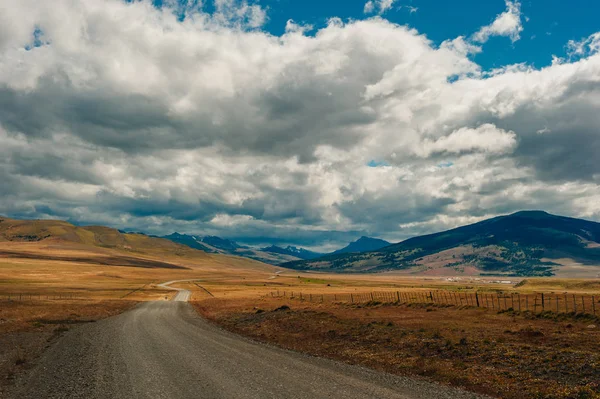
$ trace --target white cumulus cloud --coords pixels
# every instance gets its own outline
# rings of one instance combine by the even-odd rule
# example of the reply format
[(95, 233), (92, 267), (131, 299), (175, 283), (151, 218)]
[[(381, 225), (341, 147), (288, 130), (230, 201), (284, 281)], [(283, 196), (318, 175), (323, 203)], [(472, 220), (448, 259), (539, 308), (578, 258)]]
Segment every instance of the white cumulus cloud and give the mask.
[(574, 40), (570, 40), (567, 44), (567, 48), (569, 56), (574, 57), (579, 57), (588, 55), (596, 53), (600, 51), (600, 32), (598, 32), (593, 34), (588, 37), (578, 41)]
[[(364, 234), (396, 240), (498, 214), (531, 208), (600, 220), (599, 108), (600, 88), (600, 54), (593, 51), (595, 39), (586, 39), (586, 52), (541, 69), (511, 64), (487, 74), (470, 56), (483, 50), (464, 38), (450, 39), (437, 46), (419, 31), (378, 18), (345, 22), (335, 18), (306, 36), (308, 27), (289, 22), (285, 33), (279, 37), (260, 30), (267, 12), (252, 2), (219, 0), (214, 14), (207, 14), (198, 2), (157, 9), (150, 1), (92, 0), (70, 1), (0, 0), (0, 100), (0, 214), (19, 217), (59, 217), (82, 223), (100, 223), (157, 233), (183, 232), (221, 235), (249, 242), (289, 242), (310, 246), (343, 242)], [(503, 29), (498, 24), (488, 32), (519, 32), (521, 28)], [(369, 167), (373, 160), (385, 167)]]
[(475, 128), (469, 128), (463, 127), (451, 133), (436, 140), (425, 139), (420, 147), (416, 148), (416, 152), (419, 156), (428, 157), (437, 153), (453, 153), (457, 154), (469, 152), (483, 152), (500, 154), (511, 151), (516, 146), (516, 133), (499, 129), (494, 124), (485, 124)]
[(482, 43), (487, 42), (490, 37), (495, 36), (505, 36), (510, 38), (513, 43), (520, 39), (520, 35), (523, 30), (521, 7), (519, 0), (506, 0), (506, 11), (498, 15), (491, 24), (483, 27), (473, 35), (473, 40)]
[(380, 15), (385, 13), (390, 10), (396, 1), (397, 0), (369, 0), (365, 5), (363, 10), (365, 14), (369, 14), (376, 13)]

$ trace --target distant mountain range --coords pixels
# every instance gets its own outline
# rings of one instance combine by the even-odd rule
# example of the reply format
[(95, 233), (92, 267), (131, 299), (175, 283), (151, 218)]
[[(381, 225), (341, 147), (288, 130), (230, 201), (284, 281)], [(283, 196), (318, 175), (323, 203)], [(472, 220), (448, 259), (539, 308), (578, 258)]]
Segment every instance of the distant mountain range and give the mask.
[(387, 241), (379, 239), (367, 237), (364, 236), (356, 241), (352, 242), (347, 246), (343, 248), (333, 252), (333, 255), (339, 254), (354, 253), (358, 253), (378, 250), (384, 247), (391, 245), (391, 243)]
[(202, 240), (190, 235), (181, 234), (177, 233), (172, 234), (161, 238), (167, 239), (180, 244), (196, 249), (211, 253), (216, 252), (206, 245), (202, 244)]
[(288, 246), (284, 248), (273, 245), (273, 246), (262, 248), (262, 251), (271, 253), (275, 253), (292, 256), (301, 259), (308, 260), (317, 258), (322, 256), (326, 254), (314, 252), (303, 248), (298, 248), (294, 246)]
[(222, 238), (215, 236), (206, 236), (201, 239), (202, 243), (222, 250), (229, 251), (235, 251), (241, 248), (246, 248), (246, 247), (239, 245), (235, 242), (231, 240)]
[(270, 251), (266, 251), (241, 245), (232, 240), (222, 238), (215, 236), (203, 236), (205, 237), (176, 233), (162, 237), (171, 241), (210, 253), (215, 253), (232, 255), (245, 257), (266, 263), (276, 265), (291, 261), (310, 258), (302, 258), (298, 256), (284, 252)]
[(477, 223), (438, 233), (413, 238), (372, 251), (359, 253), (336, 253), (313, 260), (294, 261), (281, 265), (291, 269), (336, 272), (375, 272), (397, 270), (412, 273), (436, 275), (453, 274), (529, 276), (550, 276), (558, 271), (565, 272), (574, 265), (580, 271), (588, 266), (590, 271), (600, 271), (593, 266), (600, 266), (600, 223), (553, 215), (540, 211), (523, 211), (510, 215), (497, 217)]
[[(259, 249), (241, 245), (231, 240), (213, 236), (206, 236), (204, 237), (192, 235), (173, 233), (173, 234), (162, 237), (181, 244), (210, 253), (218, 253), (242, 256), (276, 265), (292, 261), (303, 260), (311, 260), (328, 255), (293, 246), (281, 247), (273, 245)], [(375, 238), (361, 237), (360, 239), (339, 250), (334, 252), (334, 254), (341, 253), (362, 252), (379, 249), (390, 244), (389, 242)]]

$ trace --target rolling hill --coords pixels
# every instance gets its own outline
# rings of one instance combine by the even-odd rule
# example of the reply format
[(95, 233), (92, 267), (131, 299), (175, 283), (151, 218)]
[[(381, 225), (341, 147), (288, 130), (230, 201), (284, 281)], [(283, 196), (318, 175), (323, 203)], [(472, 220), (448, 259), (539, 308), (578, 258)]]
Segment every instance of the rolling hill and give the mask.
[(600, 223), (553, 215), (540, 211), (523, 211), (510, 215), (497, 217), (473, 224), (434, 234), (417, 237), (373, 251), (364, 253), (334, 254), (312, 260), (289, 262), (282, 266), (293, 269), (344, 272), (377, 272), (395, 270), (416, 273), (437, 275), (454, 274), (527, 276), (551, 276), (564, 267), (565, 262), (586, 268), (600, 265)]
[(0, 217), (0, 242), (10, 241), (15, 242), (36, 242), (40, 241), (70, 243), (107, 248), (114, 248), (132, 250), (145, 250), (160, 249), (176, 251), (187, 250), (184, 246), (176, 244), (171, 241), (138, 233), (123, 233), (116, 229), (102, 226), (76, 226), (67, 222), (58, 220), (18, 220)]
[[(209, 253), (159, 237), (146, 235), (141, 233), (125, 233), (116, 229), (100, 226), (76, 226), (67, 222), (58, 220), (17, 220), (0, 216), (0, 264), (7, 267), (30, 264), (37, 268), (40, 264), (51, 269), (73, 268), (79, 273), (78, 266), (87, 265), (106, 271), (105, 267), (129, 267), (137, 268), (141, 274), (153, 273), (167, 279), (173, 273), (189, 273), (179, 275), (183, 278), (196, 277), (199, 270), (236, 275), (248, 272), (270, 273), (275, 269), (266, 263), (220, 253)], [(126, 272), (108, 272), (112, 275)], [(94, 268), (86, 270), (94, 274)]]
[[(23, 253), (13, 250), (20, 243), (37, 243), (42, 244), (49, 250), (45, 256), (47, 260), (67, 260), (60, 252), (66, 250), (83, 250), (95, 252), (98, 256), (93, 256), (93, 262), (100, 264), (144, 267), (173, 268), (181, 268), (181, 266), (158, 260), (143, 259), (148, 257), (161, 258), (165, 255), (171, 255), (179, 257), (186, 256), (198, 259), (208, 257), (205, 253), (168, 240), (137, 233), (123, 233), (116, 229), (102, 226), (76, 226), (67, 222), (58, 220), (18, 220), (0, 217), (0, 244), (9, 244), (14, 243), (15, 245), (3, 245), (0, 249), (0, 256), (7, 258), (22, 257), (29, 256), (27, 252)], [(83, 261), (83, 258), (73, 257), (71, 253), (68, 258), (72, 261)], [(41, 259), (40, 255), (36, 253), (35, 258)]]

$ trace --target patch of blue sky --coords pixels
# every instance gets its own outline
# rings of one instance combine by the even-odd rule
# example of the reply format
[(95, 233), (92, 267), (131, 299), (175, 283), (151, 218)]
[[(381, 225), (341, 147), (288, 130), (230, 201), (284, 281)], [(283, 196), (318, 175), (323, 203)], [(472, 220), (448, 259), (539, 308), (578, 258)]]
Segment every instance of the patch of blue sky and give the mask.
[(371, 160), (371, 161), (367, 163), (367, 167), (368, 166), (373, 168), (380, 167), (390, 166), (390, 164), (385, 161)]
[(440, 163), (437, 165), (439, 168), (449, 168), (453, 166), (454, 164), (453, 162), (449, 161), (445, 161)]

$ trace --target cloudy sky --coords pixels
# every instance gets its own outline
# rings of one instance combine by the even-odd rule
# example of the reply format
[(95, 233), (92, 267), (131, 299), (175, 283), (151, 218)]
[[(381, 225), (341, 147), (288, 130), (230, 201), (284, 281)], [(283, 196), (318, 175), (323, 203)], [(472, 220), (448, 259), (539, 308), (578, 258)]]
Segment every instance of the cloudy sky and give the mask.
[(88, 0), (0, 0), (0, 214), (22, 218), (58, 218), (81, 224), (101, 224), (159, 234), (178, 232), (221, 235), (251, 244), (293, 244), (325, 250), (367, 234), (394, 241), (524, 209), (542, 209), (554, 213), (600, 221), (600, 42), (599, 3), (589, 0), (502, 1), (366, 0), (326, 1), (318, 0), (164, 0), (160, 1)]

